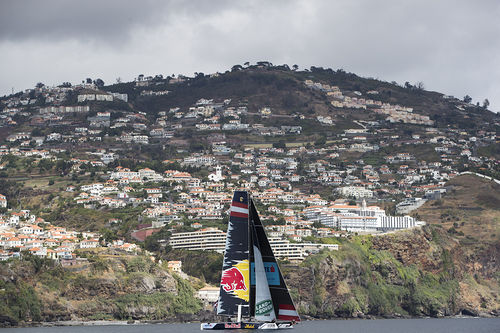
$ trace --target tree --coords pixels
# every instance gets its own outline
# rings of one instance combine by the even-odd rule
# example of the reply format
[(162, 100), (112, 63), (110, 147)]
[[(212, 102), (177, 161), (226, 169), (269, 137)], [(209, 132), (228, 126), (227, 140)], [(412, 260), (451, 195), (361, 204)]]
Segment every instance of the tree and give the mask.
[(45, 86), (45, 84), (41, 82), (39, 82), (36, 84), (36, 88), (41, 88)]
[(284, 140), (280, 140), (277, 142), (275, 142), (272, 144), (273, 148), (286, 148), (286, 142)]
[(285, 225), (286, 223), (286, 219), (285, 221), (284, 217), (279, 217), (279, 218), (275, 220), (275, 224), (278, 225)]
[(405, 88), (408, 89), (412, 89), (413, 87), (407, 80), (404, 85)]
[(326, 136), (323, 135), (320, 137), (314, 142), (315, 146), (320, 146), (325, 145), (327, 140)]
[(294, 71), (297, 71), (299, 67), (297, 64), (294, 64), (292, 67)]
[(244, 68), (240, 65), (238, 64), (233, 66), (232, 65), (231, 71), (238, 71), (243, 69)]
[(258, 63), (257, 61), (257, 66), (270, 67), (272, 67), (272, 63), (271, 63), (267, 61), (259, 61)]
[(118, 83), (118, 84), (122, 82), (122, 81), (121, 77), (117, 77), (116, 79), (116, 83)]
[(416, 87), (417, 90), (423, 91), (425, 89), (424, 87), (424, 83), (420, 81), (418, 82), (417, 82), (415, 87)]
[(485, 99), (483, 102), (483, 108), (486, 109), (489, 107), (490, 103), (488, 99)]
[(37, 127), (33, 129), (31, 133), (32, 136), (42, 136), (43, 134), (42, 130), (39, 128)]
[(86, 78), (86, 82), (87, 84), (91, 84), (92, 83), (92, 79), (90, 78)]
[(320, 221), (316, 221), (313, 223), (313, 227), (316, 228), (323, 228), (324, 226)]
[(465, 103), (469, 103), (473, 100), (472, 99), (469, 95), (465, 95), (463, 99), (463, 100)]
[(99, 78), (95, 80), (94, 79), (94, 83), (98, 88), (102, 88), (104, 85), (105, 84), (103, 80)]

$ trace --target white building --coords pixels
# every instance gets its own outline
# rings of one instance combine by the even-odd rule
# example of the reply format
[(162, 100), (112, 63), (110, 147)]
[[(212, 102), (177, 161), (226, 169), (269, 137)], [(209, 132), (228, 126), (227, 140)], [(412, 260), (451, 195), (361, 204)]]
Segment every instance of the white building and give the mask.
[(270, 238), (269, 242), (276, 258), (280, 258), (292, 261), (301, 261), (305, 259), (308, 255), (313, 254), (319, 252), (322, 248), (326, 248), (330, 250), (338, 250), (339, 248), (337, 244), (326, 244), (304, 243), (291, 243), (287, 240), (285, 240), (278, 238)]
[(366, 198), (372, 198), (373, 196), (373, 191), (370, 190), (363, 187), (350, 186), (346, 186), (338, 189), (339, 192), (345, 197)]
[(206, 301), (210, 303), (214, 303), (218, 300), (220, 291), (220, 289), (221, 288), (217, 287), (206, 286), (198, 290), (197, 297), (198, 298), (202, 300)]
[(0, 195), (0, 208), (6, 208), (7, 206), (7, 200), (6, 196), (5, 196), (1, 194)]
[(224, 253), (226, 242), (226, 233), (222, 231), (215, 228), (207, 228), (199, 231), (191, 232), (173, 233), (168, 244), (174, 249), (201, 250), (212, 250), (220, 253)]
[(183, 272), (182, 271), (182, 261), (168, 261), (167, 263), (168, 269), (169, 269), (174, 272), (179, 273)]
[(304, 211), (305, 217), (310, 221), (316, 221), (320, 222), (326, 226), (354, 232), (370, 232), (385, 231), (412, 228), (418, 225), (416, 220), (409, 216), (387, 216), (384, 210), (376, 206), (366, 206), (364, 199), (361, 207), (356, 205), (347, 205), (335, 204), (327, 207), (315, 206), (308, 207)]
[(219, 182), (225, 179), (225, 178), (222, 174), (222, 170), (221, 166), (216, 166), (216, 169), (215, 173), (209, 174), (208, 177), (210, 181), (215, 182)]

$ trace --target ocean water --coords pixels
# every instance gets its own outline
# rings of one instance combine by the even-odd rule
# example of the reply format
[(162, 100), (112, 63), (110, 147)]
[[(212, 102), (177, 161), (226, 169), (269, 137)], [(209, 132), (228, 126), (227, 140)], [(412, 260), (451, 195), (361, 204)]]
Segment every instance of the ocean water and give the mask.
[[(446, 319), (388, 319), (366, 320), (328, 320), (308, 321), (297, 324), (293, 330), (285, 330), (291, 333), (387, 333), (393, 332), (402, 333), (423, 333), (427, 332), (438, 333), (500, 333), (500, 318), (448, 318)], [(127, 325), (83, 326), (62, 326), (48, 327), (14, 328), (0, 329), (2, 333), (6, 332), (27, 333), (88, 333), (92, 332), (115, 333), (188, 333), (200, 332), (200, 323), (189, 323), (187, 324), (149, 324)], [(233, 330), (236, 332), (248, 332), (252, 330)]]

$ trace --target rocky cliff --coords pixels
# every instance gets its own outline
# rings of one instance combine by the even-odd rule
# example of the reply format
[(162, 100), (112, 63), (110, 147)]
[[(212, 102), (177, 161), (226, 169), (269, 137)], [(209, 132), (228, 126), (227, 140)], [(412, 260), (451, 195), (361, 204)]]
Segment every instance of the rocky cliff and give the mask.
[[(430, 226), (422, 229), (375, 237), (357, 237), (343, 244), (338, 252), (326, 251), (310, 258), (297, 269), (290, 269), (287, 273), (288, 280), (302, 313), (315, 317), (354, 317), (377, 316), (391, 317), (408, 316), (445, 316), (458, 314), (491, 315), (499, 315), (500, 293), (496, 264), (487, 268), (464, 256), (459, 244), (441, 229)], [(487, 250), (498, 257), (498, 246), (493, 246)]]
[(18, 260), (0, 265), (0, 287), (2, 288), (0, 310), (4, 324), (16, 324), (34, 321), (89, 320), (134, 320), (138, 319), (159, 320), (171, 320), (199, 312), (202, 308), (200, 302), (194, 298), (194, 290), (189, 282), (171, 274), (161, 265), (157, 265), (147, 257), (130, 257), (125, 255), (107, 256), (91, 256), (88, 264), (67, 268), (56, 266), (50, 261), (32, 257), (25, 257), (22, 261)]
[(288, 280), (302, 313), (317, 317), (403, 316), (443, 316), (460, 314), (500, 316), (500, 226), (500, 206), (496, 205), (500, 196), (500, 185), (469, 175), (455, 178), (447, 184), (449, 193), (441, 200), (427, 203), (414, 214), (428, 222), (424, 228), (378, 236), (356, 236), (342, 243), (339, 251), (321, 253), (308, 259), (299, 267), (290, 267), (286, 270)]

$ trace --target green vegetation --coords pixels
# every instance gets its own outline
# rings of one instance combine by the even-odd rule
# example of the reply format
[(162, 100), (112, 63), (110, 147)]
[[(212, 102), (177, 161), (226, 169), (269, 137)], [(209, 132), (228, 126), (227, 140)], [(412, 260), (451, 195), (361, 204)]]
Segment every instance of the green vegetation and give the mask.
[(0, 279), (0, 312), (3, 317), (7, 317), (10, 322), (15, 324), (20, 321), (39, 321), (41, 318), (41, 314), (42, 304), (38, 296), (33, 287), (22, 281), (10, 282), (6, 282)]
[(184, 263), (182, 268), (184, 272), (190, 275), (212, 284), (219, 285), (220, 280), (223, 256), (217, 252), (207, 251), (192, 251), (175, 249), (161, 256), (168, 260), (180, 260)]
[[(133, 293), (121, 296), (109, 301), (110, 305), (117, 306), (117, 311), (115, 314), (116, 319), (126, 320), (131, 319), (142, 319), (159, 320), (177, 315), (190, 314), (194, 314), (202, 309), (199, 299), (194, 298), (194, 290), (189, 283), (178, 277), (175, 277), (178, 291), (177, 295), (167, 292), (156, 292), (152, 294)], [(134, 315), (135, 309), (142, 309), (140, 316)]]
[(491, 145), (480, 147), (478, 149), (478, 154), (481, 156), (491, 157), (493, 158), (500, 159), (500, 146), (497, 144), (491, 144)]
[(190, 282), (177, 276), (173, 276), (145, 256), (115, 256), (87, 254), (88, 263), (78, 267), (76, 271), (56, 265), (50, 260), (41, 259), (27, 254), (21, 259), (11, 259), (6, 262), (0, 262), (0, 275), (5, 277), (16, 276), (16, 280), (0, 279), (0, 323), (16, 325), (21, 322), (55, 320), (69, 317), (71, 313), (83, 319), (92, 320), (116, 320), (141, 319), (160, 320), (181, 315), (194, 315), (202, 309), (200, 301), (194, 297), (195, 291)]
[[(427, 271), (416, 265), (404, 265), (393, 256), (390, 252), (376, 249), (369, 236), (357, 236), (350, 241), (343, 243), (339, 251), (322, 251), (317, 255), (309, 257), (301, 264), (301, 268), (307, 268), (313, 270), (312, 302), (314, 306), (305, 311), (310, 315), (318, 317), (330, 317), (333, 308), (335, 315), (342, 317), (351, 317), (361, 313), (378, 316), (390, 316), (397, 314), (408, 316), (441, 316), (447, 313), (454, 313), (458, 310), (456, 302), (458, 295), (458, 282), (453, 273), (455, 269), (449, 252), (443, 250), (441, 260), (440, 272), (435, 273)], [(332, 286), (326, 290), (325, 286)]]

